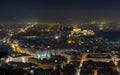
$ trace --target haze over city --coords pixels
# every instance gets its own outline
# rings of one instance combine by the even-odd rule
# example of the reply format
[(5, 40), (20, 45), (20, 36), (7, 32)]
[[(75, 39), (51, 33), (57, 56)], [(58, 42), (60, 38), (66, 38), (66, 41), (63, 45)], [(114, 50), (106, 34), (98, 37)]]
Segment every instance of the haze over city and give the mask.
[(80, 0), (9, 0), (1, 0), (0, 3), (0, 20), (9, 21), (14, 21), (23, 19), (27, 19), (44, 20), (52, 20), (63, 21), (71, 19), (74, 21), (75, 20), (79, 21), (80, 20), (86, 20), (95, 18), (100, 19), (113, 19), (111, 20), (118, 19), (119, 21), (120, 13), (120, 8), (119, 10), (120, 4), (119, 6), (120, 1), (118, 0), (114, 1), (114, 0), (82, 0), (78, 1)]

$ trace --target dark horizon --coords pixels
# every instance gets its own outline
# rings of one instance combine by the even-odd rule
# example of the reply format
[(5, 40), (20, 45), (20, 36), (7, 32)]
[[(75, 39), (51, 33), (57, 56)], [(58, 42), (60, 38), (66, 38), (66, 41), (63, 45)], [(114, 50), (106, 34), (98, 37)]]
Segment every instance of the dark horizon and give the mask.
[(57, 0), (59, 1), (53, 0), (18, 0), (4, 0), (0, 1), (0, 20), (7, 21), (7, 20), (10, 21), (12, 20), (13, 21), (21, 19), (32, 19), (49, 20), (65, 20), (70, 18), (71, 19), (77, 20), (86, 19), (90, 19), (94, 18), (101, 19), (120, 19), (120, 4), (119, 6), (120, 2), (119, 0), (113, 1), (115, 0), (105, 0), (107, 1), (101, 0), (79, 0), (81, 1), (77, 0), (73, 1), (74, 0)]

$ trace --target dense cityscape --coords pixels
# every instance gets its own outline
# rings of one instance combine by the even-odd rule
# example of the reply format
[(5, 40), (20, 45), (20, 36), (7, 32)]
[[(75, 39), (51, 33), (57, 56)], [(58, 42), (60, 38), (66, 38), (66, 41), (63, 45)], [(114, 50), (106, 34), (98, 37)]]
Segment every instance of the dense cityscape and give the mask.
[[(111, 29), (111, 24), (113, 24), (110, 20), (110, 22), (106, 20), (103, 20), (99, 21), (91, 21), (87, 23), (75, 24), (65, 24), (65, 25), (58, 23), (51, 23), (44, 22), (46, 23), (37, 22), (33, 22), (17, 24), (1, 24), (0, 27), (1, 27), (0, 36), (1, 41), (0, 42), (0, 60), (1, 58), (0, 66), (1, 66), (0, 70), (0, 74), (3, 75), (55, 75), (114, 75), (119, 75), (120, 70), (120, 62), (119, 58), (120, 54), (120, 37), (118, 34), (120, 33), (118, 29), (117, 31), (118, 26), (115, 30), (115, 28)], [(80, 25), (83, 24), (85, 25)]]
[(105, 0), (1, 0), (0, 3), (0, 75), (120, 75), (120, 1), (110, 0), (109, 1)]

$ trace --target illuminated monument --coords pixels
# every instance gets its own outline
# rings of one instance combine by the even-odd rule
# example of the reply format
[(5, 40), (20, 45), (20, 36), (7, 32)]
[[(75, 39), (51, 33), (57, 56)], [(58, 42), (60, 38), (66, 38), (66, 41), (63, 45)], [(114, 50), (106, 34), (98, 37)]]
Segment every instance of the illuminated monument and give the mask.
[(84, 30), (78, 27), (74, 26), (72, 31), (71, 32), (68, 36), (67, 35), (68, 39), (67, 43), (70, 43), (68, 44), (79, 42), (79, 40), (81, 40), (83, 36), (91, 36), (95, 35), (95, 32), (94, 31), (89, 29), (88, 31), (88, 29), (84, 29)]

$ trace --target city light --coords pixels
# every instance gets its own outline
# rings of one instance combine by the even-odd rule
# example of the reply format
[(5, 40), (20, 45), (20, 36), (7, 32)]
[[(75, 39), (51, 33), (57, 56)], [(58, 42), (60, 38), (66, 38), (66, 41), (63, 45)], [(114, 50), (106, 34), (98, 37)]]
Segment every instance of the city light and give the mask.
[(0, 57), (0, 75), (120, 75), (120, 0), (109, 0), (111, 1), (103, 0), (67, 0), (69, 1), (63, 0), (31, 0), (27, 1), (23, 0), (9, 1), (11, 0), (6, 0), (4, 1), (0, 1)]

